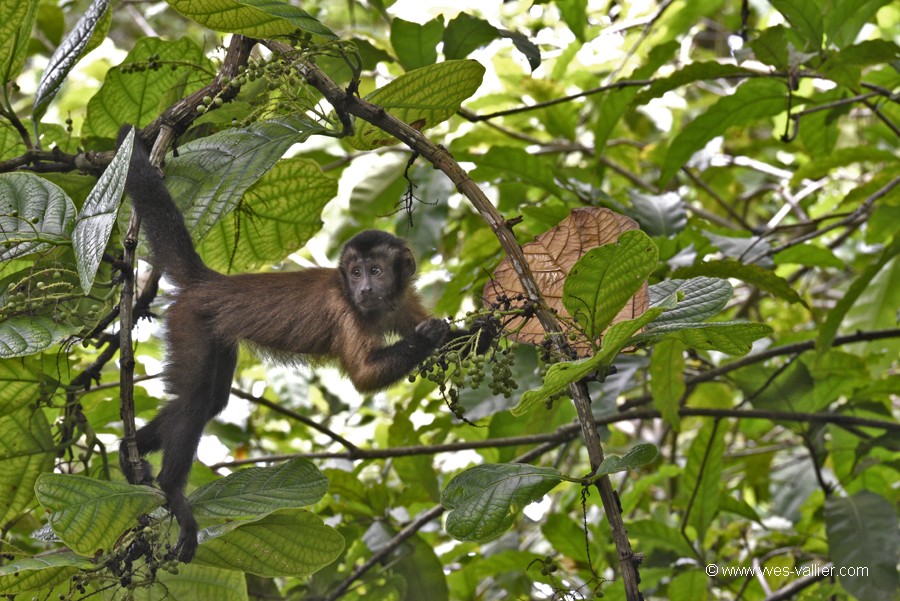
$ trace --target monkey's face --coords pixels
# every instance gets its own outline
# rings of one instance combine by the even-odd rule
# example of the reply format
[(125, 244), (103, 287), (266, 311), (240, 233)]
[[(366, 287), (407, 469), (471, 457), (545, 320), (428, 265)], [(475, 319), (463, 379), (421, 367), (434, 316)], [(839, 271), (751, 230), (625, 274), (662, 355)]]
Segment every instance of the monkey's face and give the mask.
[(372, 314), (390, 311), (395, 304), (399, 283), (394, 266), (383, 256), (376, 255), (367, 257), (357, 257), (348, 261), (345, 270), (346, 283), (354, 304), (363, 314)]

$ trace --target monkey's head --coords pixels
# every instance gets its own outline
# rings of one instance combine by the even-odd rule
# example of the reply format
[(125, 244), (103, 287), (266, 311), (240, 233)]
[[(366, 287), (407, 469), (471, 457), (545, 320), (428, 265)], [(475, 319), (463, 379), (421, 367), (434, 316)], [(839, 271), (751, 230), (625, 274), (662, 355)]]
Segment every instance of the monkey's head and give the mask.
[(386, 232), (375, 230), (367, 230), (358, 234), (346, 243), (340, 257), (339, 268), (348, 297), (362, 314), (373, 316), (393, 310), (402, 299), (416, 272), (416, 264), (411, 252), (403, 240)]

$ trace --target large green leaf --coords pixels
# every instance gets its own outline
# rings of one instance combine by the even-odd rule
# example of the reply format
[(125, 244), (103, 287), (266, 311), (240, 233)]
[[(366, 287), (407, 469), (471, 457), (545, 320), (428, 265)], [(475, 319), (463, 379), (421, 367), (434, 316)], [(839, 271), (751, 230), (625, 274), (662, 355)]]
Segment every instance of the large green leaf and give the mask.
[(42, 386), (51, 384), (43, 376), (38, 365), (34, 361), (27, 359), (20, 359), (8, 360), (0, 360), (0, 416), (8, 415), (36, 401), (42, 390)]
[(472, 159), (477, 165), (470, 175), (475, 181), (496, 182), (502, 182), (519, 181), (529, 186), (538, 187), (555, 195), (560, 193), (557, 174), (550, 163), (520, 148), (501, 146), (493, 146), (484, 153), (477, 155), (471, 154), (459, 156), (463, 160)]
[(694, 526), (701, 540), (705, 537), (707, 529), (718, 511), (722, 485), (721, 478), (724, 465), (726, 426), (718, 421), (709, 421), (704, 424), (691, 444), (679, 487), (676, 506), (686, 511), (690, 508), (688, 523)]
[(304, 141), (314, 134), (325, 132), (321, 126), (299, 115), (291, 115), (267, 121), (257, 122), (244, 128), (232, 129), (192, 141), (179, 148), (178, 156), (167, 160), (166, 183), (173, 197), (179, 201), (188, 227), (196, 238), (202, 236), (237, 205), (245, 191), (271, 169), (291, 145)]
[(896, 236), (882, 251), (879, 255), (853, 282), (837, 303), (829, 312), (824, 324), (820, 328), (816, 343), (817, 352), (820, 356), (829, 350), (841, 323), (849, 310), (864, 291), (872, 280), (889, 261), (900, 253), (900, 236)]
[(0, 47), (0, 85), (5, 86), (17, 77), (24, 63), (26, 56), (26, 52), (37, 13), (38, 3), (31, 0), (4, 0), (0, 5), (0, 37), (4, 42)]
[(541, 498), (561, 481), (560, 472), (554, 469), (520, 464), (486, 464), (469, 468), (451, 480), (442, 494), (441, 504), (450, 510), (445, 526), (448, 534), (458, 540), (471, 541), (483, 541), (496, 537), (508, 529), (524, 506)]
[(42, 473), (37, 480), (34, 490), (41, 505), (50, 512), (49, 523), (58, 537), (74, 551), (84, 556), (92, 556), (99, 551), (108, 552), (126, 529), (135, 526), (138, 515), (148, 513), (165, 503), (165, 498), (162, 492), (154, 488), (100, 480), (72, 474)]
[(49, 349), (65, 338), (79, 331), (81, 327), (75, 324), (63, 323), (58, 323), (48, 316), (15, 316), (0, 322), (0, 358), (20, 357), (34, 354)]
[(827, 13), (819, 0), (771, 0), (772, 6), (782, 13), (793, 29), (800, 33), (807, 43), (806, 47), (796, 50), (814, 51), (821, 48), (823, 40), (823, 15)]
[(203, 530), (200, 537), (201, 542), (194, 560), (197, 564), (242, 571), (266, 577), (305, 577), (334, 562), (343, 551), (345, 545), (343, 537), (334, 529), (324, 524), (320, 518), (308, 511), (287, 509), (279, 511), (255, 521), (236, 521)]
[(662, 341), (653, 347), (649, 368), (650, 384), (654, 406), (659, 410), (664, 421), (678, 431), (680, 427), (679, 403), (686, 390), (684, 378), (685, 361), (683, 355), (685, 346), (680, 341), (672, 339)]
[(329, 201), (337, 195), (338, 184), (336, 179), (326, 176), (314, 160), (299, 158), (289, 158), (277, 162), (273, 168), (247, 190), (242, 199), (242, 211), (232, 214), (232, 218), (222, 219), (207, 233), (198, 249), (207, 265), (220, 271), (246, 271), (281, 261), (289, 254), (304, 246), (322, 227), (321, 211)]
[[(679, 323), (701, 322), (720, 313), (732, 296), (733, 288), (726, 279), (700, 276), (689, 280), (679, 279), (666, 280), (650, 286), (648, 290), (651, 307), (662, 306), (666, 307), (664, 313), (648, 326), (649, 330), (666, 324)], [(667, 305), (672, 302), (672, 307)]]
[(34, 484), (40, 474), (52, 469), (54, 456), (52, 435), (45, 414), (27, 407), (0, 417), (0, 524), (6, 524), (19, 517), (23, 510), (34, 503)]
[(162, 599), (169, 601), (191, 601), (204, 600), (227, 601), (245, 601), (249, 599), (247, 589), (247, 575), (238, 570), (209, 567), (193, 562), (189, 564), (179, 564), (175, 574), (162, 570), (157, 571), (153, 586), (149, 588), (138, 588), (133, 591), (133, 601), (158, 601)]
[(395, 17), (391, 23), (390, 40), (399, 61), (408, 72), (413, 70), (434, 64), (437, 60), (437, 47), (441, 40), (444, 32), (443, 18), (435, 18), (422, 25)]
[[(107, 72), (102, 87), (88, 102), (87, 113), (83, 135), (87, 137), (114, 139), (122, 123), (131, 123), (141, 128), (157, 117), (160, 111), (176, 100), (198, 89), (214, 72), (213, 64), (205, 55), (203, 48), (193, 41), (186, 38), (170, 41), (157, 38), (143, 37), (137, 41), (121, 64)], [(152, 69), (151, 64), (161, 66)]]
[(692, 266), (677, 269), (672, 275), (676, 278), (690, 278), (700, 276), (709, 276), (721, 278), (736, 278), (744, 281), (789, 302), (805, 304), (803, 300), (787, 281), (773, 272), (757, 265), (748, 265), (732, 259), (708, 261)]
[(709, 322), (705, 323), (687, 322), (673, 322), (649, 329), (632, 339), (632, 343), (643, 342), (663, 338), (677, 339), (689, 347), (702, 350), (713, 350), (736, 356), (746, 355), (751, 349), (754, 341), (769, 335), (773, 332), (772, 328), (766, 324), (742, 322)]
[(578, 361), (556, 363), (549, 368), (540, 388), (528, 390), (521, 396), (518, 404), (509, 411), (515, 416), (523, 415), (539, 404), (547, 401), (550, 397), (563, 390), (570, 384), (579, 381), (594, 372), (606, 373), (618, 353), (631, 341), (634, 334), (662, 313), (663, 307), (656, 307), (649, 310), (637, 318), (620, 322), (612, 326), (604, 334), (600, 351), (594, 356)]
[(90, 42), (95, 29), (101, 21), (108, 8), (109, 0), (93, 0), (90, 5), (78, 21), (73, 29), (62, 42), (51, 57), (48, 64), (43, 72), (33, 103), (33, 113), (36, 118), (42, 115), (62, 84), (82, 55)]
[(762, 118), (776, 115), (786, 109), (786, 97), (787, 91), (783, 83), (769, 79), (758, 79), (743, 82), (733, 94), (723, 97), (685, 126), (671, 143), (661, 170), (660, 182), (666, 184), (694, 153), (702, 149), (710, 140), (725, 133), (731, 127), (752, 123)]
[(89, 195), (77, 217), (72, 235), (72, 241), (82, 289), (87, 296), (90, 292), (102, 257), (116, 220), (117, 209), (125, 187), (125, 181), (128, 173), (135, 132), (132, 128), (108, 167), (101, 176)]
[[(882, 7), (891, 4), (892, 0), (828, 0), (826, 9), (820, 9), (823, 22), (824, 33), (827, 41), (840, 49), (853, 43), (864, 25), (872, 20), (877, 11)], [(807, 0), (810, 4), (817, 5), (818, 3)]]
[(290, 3), (279, 0), (167, 0), (174, 9), (183, 15), (213, 30), (236, 33), (256, 38), (267, 38), (293, 35), (298, 29), (325, 39), (337, 39), (336, 35), (328, 28), (307, 12)]
[(476, 49), (488, 44), (499, 36), (498, 29), (483, 19), (470, 15), (465, 12), (461, 12), (449, 22), (443, 32), (443, 54), (448, 59), (463, 59)]
[[(366, 100), (383, 108), (394, 117), (408, 124), (415, 124), (417, 129), (424, 130), (449, 119), (459, 108), (464, 100), (472, 96), (481, 84), (485, 69), (480, 63), (472, 60), (451, 60), (421, 68), (405, 74), (368, 95)], [(372, 124), (357, 120), (355, 134), (346, 140), (354, 149), (367, 150), (395, 144), (397, 140)]]
[(825, 502), (825, 522), (830, 557), (836, 567), (847, 569), (854, 568), (856, 573), (839, 573), (838, 577), (843, 587), (858, 599), (869, 601), (889, 601), (895, 599), (900, 589), (897, 567), (897, 558), (900, 551), (900, 532), (895, 506), (884, 498), (869, 491), (862, 491), (850, 497), (830, 496)]
[(0, 262), (45, 250), (52, 245), (62, 244), (68, 242), (75, 211), (74, 205), (62, 188), (41, 177), (28, 173), (0, 173)]
[(633, 209), (632, 216), (641, 224), (641, 229), (651, 236), (673, 236), (683, 229), (687, 223), (687, 214), (686, 205), (678, 194), (671, 192), (658, 195), (631, 191), (630, 198)]
[(658, 264), (658, 249), (649, 237), (639, 229), (621, 233), (616, 243), (604, 245), (593, 249), (584, 254), (571, 269), (563, 287), (563, 303), (569, 313), (580, 326), (586, 330), (588, 339), (595, 340), (641, 287)]
[(14, 595), (20, 593), (44, 591), (49, 591), (55, 586), (66, 581), (80, 570), (89, 570), (97, 567), (94, 563), (85, 558), (70, 552), (48, 554), (40, 557), (17, 558), (0, 566), (0, 595)]
[(328, 479), (307, 459), (295, 459), (274, 467), (255, 467), (244, 469), (212, 482), (194, 491), (189, 498), (195, 516), (210, 518), (235, 518), (261, 516), (283, 508), (297, 508), (314, 504), (323, 497), (328, 487)]

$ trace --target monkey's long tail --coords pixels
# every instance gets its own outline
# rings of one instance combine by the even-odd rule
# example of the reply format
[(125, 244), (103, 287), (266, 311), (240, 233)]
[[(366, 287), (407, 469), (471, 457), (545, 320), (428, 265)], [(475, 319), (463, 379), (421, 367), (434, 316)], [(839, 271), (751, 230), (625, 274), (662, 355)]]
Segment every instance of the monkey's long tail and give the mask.
[[(195, 250), (190, 234), (185, 225), (184, 219), (169, 193), (159, 170), (150, 163), (149, 153), (140, 136), (136, 131), (126, 188), (142, 221), (142, 230), (153, 254), (154, 262), (176, 285), (183, 287), (195, 282), (213, 277), (216, 273), (205, 265)], [(120, 129), (117, 144), (117, 149), (133, 126), (127, 125)]]

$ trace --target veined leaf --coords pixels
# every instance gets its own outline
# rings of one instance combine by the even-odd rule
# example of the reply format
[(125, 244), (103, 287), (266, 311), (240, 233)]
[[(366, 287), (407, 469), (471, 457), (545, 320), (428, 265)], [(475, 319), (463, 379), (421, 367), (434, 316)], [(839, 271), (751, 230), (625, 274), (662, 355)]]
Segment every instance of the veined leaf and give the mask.
[(340, 556), (345, 546), (344, 538), (333, 528), (324, 524), (319, 517), (305, 510), (279, 510), (258, 520), (246, 521), (233, 521), (201, 531), (200, 542), (194, 563), (232, 570), (242, 571), (265, 577), (300, 577), (307, 576), (330, 564)]
[(221, 518), (238, 518), (264, 515), (285, 508), (296, 508), (314, 504), (322, 498), (327, 490), (328, 480), (311, 461), (304, 459), (295, 459), (274, 467), (255, 467), (243, 469), (208, 484), (194, 491), (189, 497), (192, 509), (196, 517)]
[(47, 591), (66, 581), (80, 570), (89, 570), (96, 567), (94, 563), (87, 559), (70, 552), (63, 552), (36, 557), (16, 558), (0, 567), (0, 595), (12, 595), (35, 591)]
[(658, 318), (648, 325), (648, 330), (670, 323), (678, 323), (701, 322), (720, 313), (732, 296), (733, 288), (726, 279), (701, 276), (687, 280), (679, 279), (666, 280), (649, 287), (650, 307), (663, 306), (674, 300), (673, 306), (669, 308)]
[(572, 268), (565, 282), (563, 290), (563, 302), (569, 313), (581, 327), (585, 328), (590, 339), (596, 339), (644, 283), (651, 272), (656, 268), (658, 261), (658, 248), (642, 230), (624, 231), (619, 237), (617, 243), (605, 245), (588, 251)]
[(135, 525), (137, 517), (141, 514), (148, 513), (165, 502), (164, 493), (154, 488), (100, 480), (72, 474), (42, 473), (35, 484), (35, 493), (42, 506), (51, 512), (49, 520), (52, 529), (66, 545), (81, 555), (92, 556), (99, 550), (109, 551), (124, 531)]
[(689, 322), (672, 322), (650, 329), (631, 340), (631, 344), (662, 338), (673, 338), (679, 340), (689, 347), (704, 350), (713, 350), (736, 356), (743, 356), (751, 350), (753, 342), (772, 333), (772, 328), (766, 324), (743, 322), (707, 322), (703, 323)]
[(604, 475), (630, 470), (651, 463), (658, 455), (658, 450), (655, 445), (648, 443), (634, 445), (624, 456), (607, 455), (593, 476)]
[(900, 532), (894, 506), (884, 498), (872, 492), (864, 490), (850, 497), (830, 496), (825, 502), (825, 521), (830, 557), (836, 566), (866, 566), (866, 572), (853, 575), (839, 575), (841, 585), (856, 598), (874, 601), (889, 601), (896, 598), (900, 583), (896, 566), (896, 558), (900, 549)]
[(709, 276), (724, 278), (736, 278), (744, 281), (791, 303), (800, 303), (806, 306), (805, 302), (786, 280), (773, 272), (757, 265), (748, 265), (732, 259), (709, 261), (688, 267), (677, 269), (672, 276), (678, 278), (684, 277)]
[(33, 494), (34, 484), (40, 474), (52, 469), (53, 463), (52, 449), (54, 444), (49, 424), (44, 413), (26, 407), (0, 417), (0, 452), (3, 468), (0, 472), (0, 522), (8, 523), (21, 515), (23, 510), (33, 503)]
[(723, 97), (685, 126), (679, 135), (672, 141), (662, 168), (660, 182), (666, 184), (689, 159), (694, 153), (700, 150), (711, 140), (717, 136), (722, 135), (731, 127), (751, 123), (761, 118), (777, 115), (786, 109), (785, 97), (787, 92), (783, 83), (768, 79), (759, 79), (743, 82), (733, 94)]
[[(408, 124), (414, 124), (417, 129), (424, 130), (448, 119), (458, 110), (464, 100), (470, 97), (481, 84), (486, 69), (475, 60), (450, 60), (414, 70), (401, 76), (367, 96), (365, 100), (382, 107), (393, 116)], [(372, 124), (357, 120), (355, 134), (346, 140), (355, 149), (368, 150), (395, 144), (397, 140)]]
[(321, 126), (301, 116), (293, 115), (254, 123), (244, 128), (231, 129), (192, 141), (179, 148), (179, 156), (168, 159), (166, 170), (166, 183), (173, 197), (181, 203), (186, 223), (196, 238), (202, 236), (237, 205), (245, 191), (271, 169), (292, 144), (304, 141), (314, 134), (325, 132)]
[(63, 323), (58, 323), (46, 316), (15, 316), (0, 322), (0, 358), (20, 357), (34, 354), (50, 348), (68, 336), (73, 334), (81, 329), (78, 325)]
[(327, 40), (337, 39), (336, 35), (327, 27), (310, 14), (294, 5), (280, 0), (166, 0), (174, 9), (183, 15), (213, 30), (237, 33), (256, 38), (267, 38), (290, 35), (298, 29)]
[(651, 392), (654, 406), (659, 410), (663, 420), (677, 431), (680, 429), (679, 403), (686, 390), (684, 378), (685, 361), (683, 356), (684, 346), (680, 341), (673, 339), (665, 339), (653, 347), (649, 366)]
[(451, 511), (447, 517), (445, 526), (448, 534), (459, 540), (470, 541), (485, 541), (500, 535), (511, 526), (517, 515), (527, 505), (541, 498), (562, 480), (559, 470), (521, 464), (486, 464), (469, 468), (451, 480), (441, 497), (442, 504)]
[(63, 189), (47, 180), (36, 175), (28, 173), (0, 173), (0, 262), (42, 251), (52, 245), (68, 243), (76, 208)]
[(100, 262), (116, 219), (118, 205), (124, 191), (136, 130), (132, 128), (111, 162), (99, 179), (89, 195), (76, 219), (72, 237), (72, 241), (82, 289), (86, 295), (90, 293)]
[(109, 0), (94, 0), (79, 19), (74, 28), (66, 37), (51, 57), (38, 86), (33, 105), (33, 112), (35, 120), (39, 119), (71, 70), (81, 57), (83, 52), (88, 45), (95, 29), (108, 8)]
[(37, 13), (38, 3), (32, 0), (4, 0), (0, 5), (0, 37), (4, 42), (0, 47), (0, 85), (5, 86), (17, 77), (24, 63), (26, 52)]

